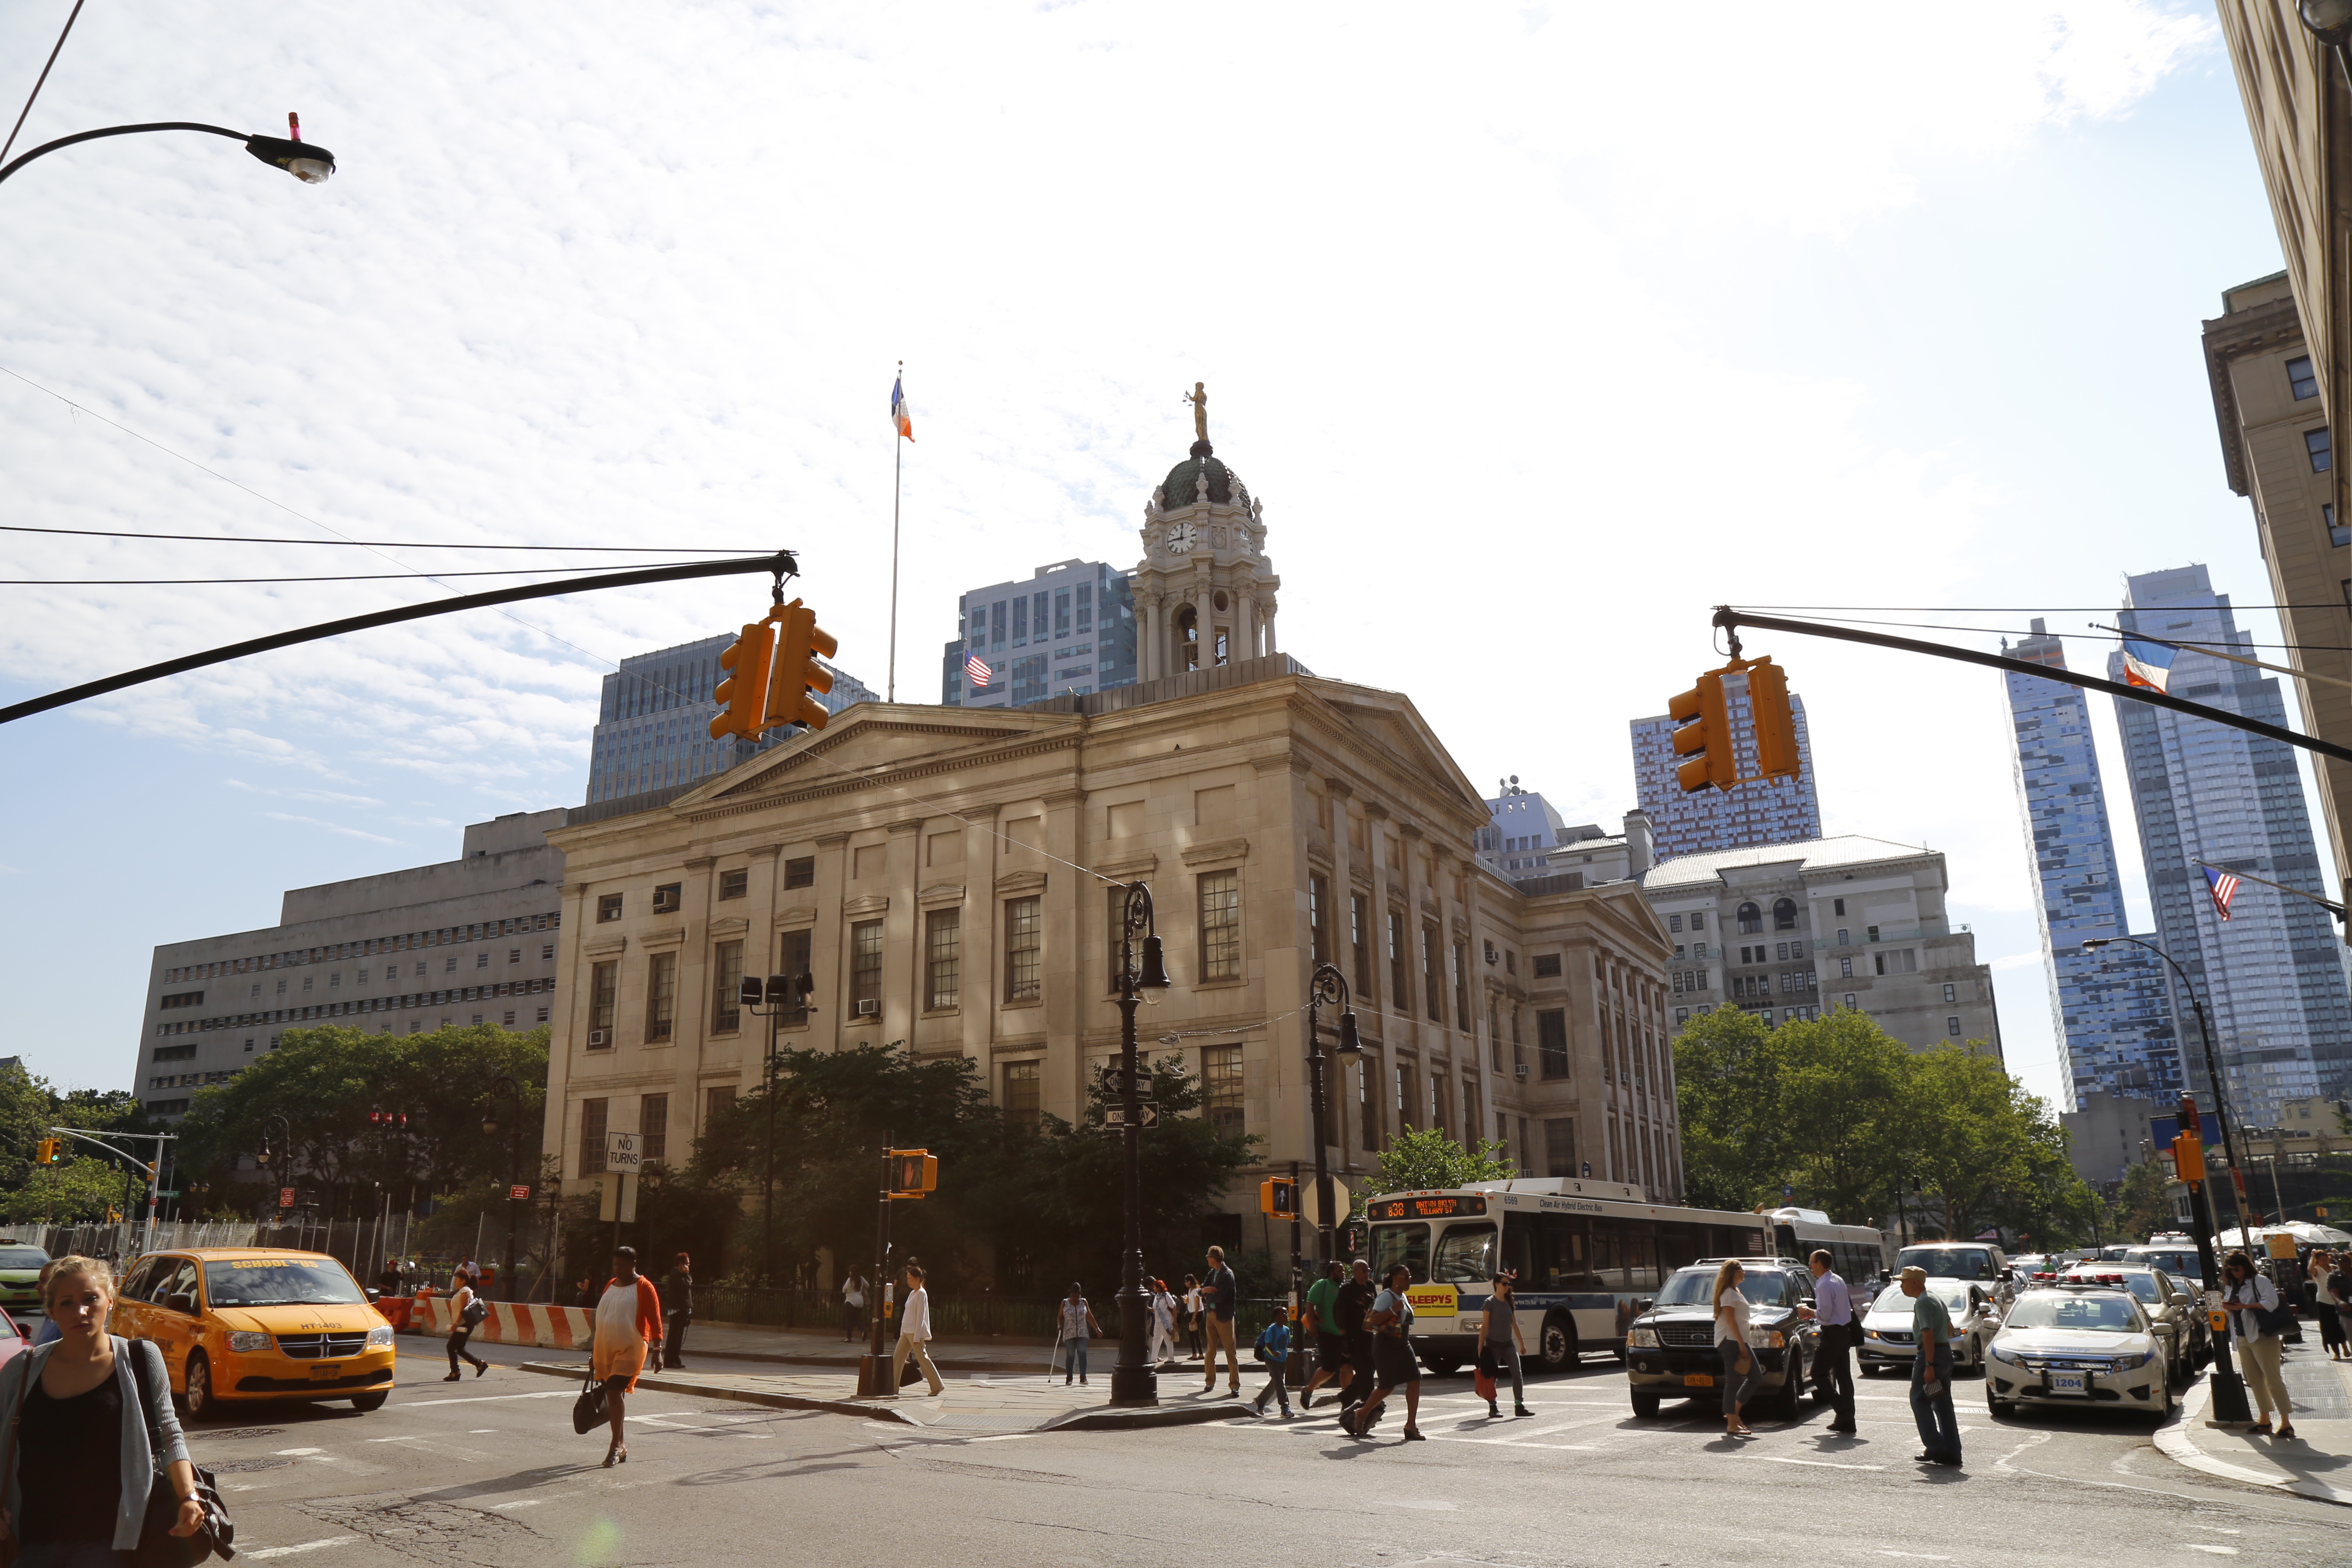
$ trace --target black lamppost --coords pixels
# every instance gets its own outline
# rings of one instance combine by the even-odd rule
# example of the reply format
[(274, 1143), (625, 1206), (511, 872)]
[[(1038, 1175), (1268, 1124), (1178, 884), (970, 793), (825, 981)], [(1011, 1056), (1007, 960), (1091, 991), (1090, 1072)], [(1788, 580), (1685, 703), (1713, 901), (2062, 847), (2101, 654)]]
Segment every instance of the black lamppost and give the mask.
[(282, 169), (308, 184), (323, 183), (336, 170), (335, 159), (327, 149), (301, 142), (298, 116), (289, 113), (288, 139), (242, 132), (198, 122), (154, 122), (108, 127), (58, 138), (29, 151), (0, 167), (0, 181), (4, 181), (26, 163), (47, 153), (87, 141), (121, 135), (169, 132), (190, 132), (212, 134), (241, 142), (250, 154), (262, 162)]
[(774, 1247), (773, 1224), (775, 1136), (774, 1078), (779, 1019), (786, 1010), (807, 1014), (815, 1010), (807, 1001), (814, 987), (814, 975), (804, 972), (794, 975), (770, 974), (763, 984), (757, 976), (746, 976), (739, 983), (739, 1005), (769, 1021), (769, 1029), (763, 1076), (767, 1117), (762, 1228), (763, 1232), (762, 1282), (772, 1287), (774, 1282)]
[(1326, 1058), (1320, 1045), (1319, 1011), (1326, 1004), (1339, 1006), (1336, 1056), (1360, 1057), (1357, 1017), (1352, 1009), (1349, 989), (1342, 972), (1328, 961), (1318, 965), (1311, 975), (1307, 1016), (1318, 1213), (1318, 1266), (1334, 1258), (1334, 1197), (1328, 1164)]
[(501, 1280), (506, 1300), (519, 1300), (515, 1293), (518, 1240), (524, 1202), (528, 1202), (520, 1193), (520, 1151), (523, 1117), (522, 1100), (518, 1085), (509, 1075), (500, 1074), (490, 1084), (481, 1126), (485, 1136), (495, 1137), (499, 1129), (498, 1108), (502, 1094), (511, 1105), (510, 1137), (507, 1185), (509, 1206), (509, 1226)]
[(1122, 1107), (1124, 1243), (1119, 1301), (1121, 1344), (1112, 1377), (1112, 1406), (1156, 1406), (1156, 1370), (1148, 1357), (1149, 1298), (1145, 1291), (1140, 1223), (1139, 1133), (1142, 1116), (1135, 1011), (1147, 994), (1169, 989), (1160, 940), (1153, 931), (1153, 901), (1147, 883), (1139, 880), (1128, 885), (1122, 921), (1118, 1005), (1121, 1012), (1120, 1103)]

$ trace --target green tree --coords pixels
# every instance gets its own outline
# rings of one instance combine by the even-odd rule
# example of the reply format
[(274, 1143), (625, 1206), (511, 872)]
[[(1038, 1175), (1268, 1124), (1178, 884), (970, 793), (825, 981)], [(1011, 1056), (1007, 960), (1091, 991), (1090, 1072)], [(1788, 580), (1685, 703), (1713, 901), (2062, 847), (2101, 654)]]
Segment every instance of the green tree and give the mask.
[[(122, 1204), (125, 1178), (123, 1164), (96, 1156), (77, 1157), (65, 1165), (32, 1170), (25, 1184), (0, 1192), (0, 1221), (15, 1224), (35, 1223), (66, 1225), (106, 1220), (110, 1208)], [(143, 1176), (137, 1183), (135, 1201), (143, 1206), (145, 1188)]]
[(1465, 1148), (1440, 1129), (1417, 1130), (1407, 1127), (1392, 1139), (1389, 1148), (1379, 1155), (1376, 1172), (1366, 1181), (1366, 1195), (1390, 1192), (1452, 1188), (1475, 1182), (1507, 1179), (1516, 1173), (1516, 1167), (1503, 1156), (1503, 1143), (1481, 1140), (1475, 1147)]
[(1759, 1018), (1735, 1009), (1721, 1008), (1692, 1017), (1674, 1041), (1677, 1100), (1683, 1143), (1685, 1192), (1693, 1205), (1747, 1212), (1769, 1196), (1774, 1202), (1790, 1172), (1788, 1128), (1781, 1115), (1780, 1055), (1774, 1047), (1773, 1031)]
[(2173, 1228), (2176, 1223), (2166, 1191), (2169, 1179), (2164, 1167), (2156, 1161), (2134, 1163), (2125, 1173), (2111, 1210), (2111, 1229), (2116, 1237), (2143, 1237)]

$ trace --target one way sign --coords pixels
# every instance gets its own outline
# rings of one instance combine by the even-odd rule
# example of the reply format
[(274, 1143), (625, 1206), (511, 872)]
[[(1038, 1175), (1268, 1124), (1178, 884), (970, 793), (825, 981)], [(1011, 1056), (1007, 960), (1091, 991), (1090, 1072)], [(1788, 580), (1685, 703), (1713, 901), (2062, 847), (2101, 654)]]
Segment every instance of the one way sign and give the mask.
[[(1139, 1101), (1137, 1125), (1140, 1129), (1148, 1129), (1156, 1125), (1159, 1119), (1159, 1108), (1156, 1101), (1147, 1100)], [(1125, 1106), (1113, 1102), (1106, 1108), (1106, 1127), (1124, 1129), (1127, 1124)]]

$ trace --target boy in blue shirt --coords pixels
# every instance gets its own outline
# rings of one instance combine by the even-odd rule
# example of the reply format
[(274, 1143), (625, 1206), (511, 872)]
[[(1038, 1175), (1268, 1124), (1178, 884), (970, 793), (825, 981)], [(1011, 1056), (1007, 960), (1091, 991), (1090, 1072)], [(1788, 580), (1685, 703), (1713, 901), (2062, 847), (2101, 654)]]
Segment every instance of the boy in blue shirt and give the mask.
[(1261, 1361), (1268, 1364), (1271, 1374), (1268, 1384), (1252, 1401), (1254, 1409), (1262, 1415), (1269, 1396), (1278, 1399), (1282, 1419), (1291, 1419), (1292, 1412), (1286, 1392), (1286, 1367), (1292, 1331), (1286, 1321), (1278, 1318), (1265, 1329), (1255, 1342), (1255, 1352)]

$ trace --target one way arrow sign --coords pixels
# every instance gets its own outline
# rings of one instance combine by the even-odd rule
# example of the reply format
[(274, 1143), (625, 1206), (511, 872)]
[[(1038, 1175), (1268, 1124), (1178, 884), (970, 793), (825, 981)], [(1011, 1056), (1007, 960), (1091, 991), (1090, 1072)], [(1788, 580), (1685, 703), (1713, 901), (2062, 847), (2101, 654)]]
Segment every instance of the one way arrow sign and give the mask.
[[(1156, 1101), (1143, 1100), (1139, 1102), (1136, 1125), (1140, 1129), (1150, 1129), (1158, 1123), (1160, 1110)], [(1106, 1127), (1123, 1129), (1127, 1125), (1126, 1108), (1119, 1103), (1112, 1103), (1106, 1108)]]

